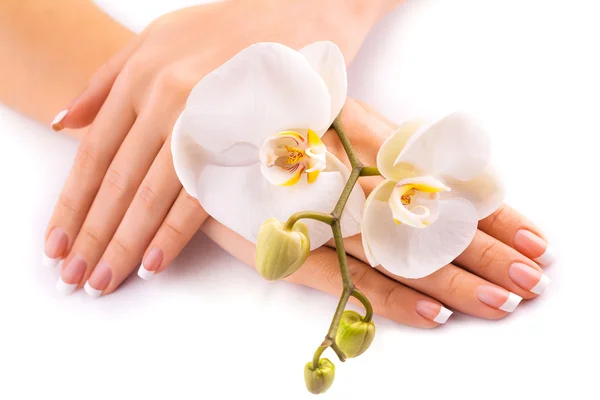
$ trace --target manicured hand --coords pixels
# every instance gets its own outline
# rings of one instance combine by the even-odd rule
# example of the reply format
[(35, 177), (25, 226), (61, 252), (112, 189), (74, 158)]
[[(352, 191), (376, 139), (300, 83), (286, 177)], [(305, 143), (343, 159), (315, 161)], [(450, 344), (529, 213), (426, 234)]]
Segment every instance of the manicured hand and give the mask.
[[(480, 222), (478, 230), (472, 243), (453, 263), (422, 279), (406, 279), (387, 274), (384, 270), (370, 267), (364, 253), (360, 236), (356, 236), (345, 239), (345, 247), (350, 256), (349, 267), (354, 283), (370, 300), (378, 314), (400, 323), (427, 328), (435, 327), (446, 322), (452, 313), (450, 309), (485, 319), (501, 319), (515, 309), (522, 299), (532, 299), (541, 293), (550, 282), (541, 269), (553, 261), (553, 253), (540, 231), (524, 217), (507, 205), (503, 205), (500, 209)], [(369, 107), (353, 100), (349, 99), (342, 112), (342, 123), (361, 159), (367, 165), (375, 165), (377, 151), (383, 140), (394, 132), (396, 125), (388, 121)], [(337, 255), (331, 242), (329, 247), (323, 247), (313, 252), (304, 265), (286, 280), (315, 288), (331, 294), (340, 295), (342, 288)], [(210, 217), (202, 227), (203, 231), (224, 249), (249, 265), (254, 265), (254, 246)], [(344, 152), (334, 132), (330, 131), (323, 138), (329, 151), (344, 160)], [(359, 180), (367, 194), (381, 181), (380, 177)]]
[(143, 261), (138, 275), (146, 279), (166, 268), (201, 225), (207, 216), (197, 202), (183, 191), (172, 166), (169, 135), (192, 87), (206, 74), (249, 45), (263, 41), (276, 41), (298, 49), (319, 40), (330, 40), (340, 45), (348, 63), (354, 57), (368, 31), (398, 0), (332, 0), (276, 0), (244, 1), (238, 0), (188, 8), (163, 16), (152, 24), (132, 43), (97, 72), (86, 91), (66, 110), (59, 113), (53, 123), (55, 129), (83, 127), (92, 124), (82, 141), (73, 165), (48, 226), (45, 241), (45, 262), (50, 265), (62, 264), (58, 290), (67, 294), (84, 285), (88, 294), (94, 297), (114, 291)]

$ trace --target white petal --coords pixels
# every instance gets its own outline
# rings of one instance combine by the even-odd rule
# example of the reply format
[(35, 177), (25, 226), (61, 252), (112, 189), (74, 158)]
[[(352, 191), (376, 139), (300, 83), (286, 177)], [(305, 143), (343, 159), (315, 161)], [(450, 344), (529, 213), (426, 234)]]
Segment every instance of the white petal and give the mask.
[[(331, 98), (331, 108), (330, 125), (340, 112), (346, 100), (347, 92), (347, 75), (344, 57), (338, 46), (331, 42), (325, 41), (320, 41), (307, 46), (299, 51), (308, 61), (314, 70), (321, 76), (329, 91)], [(320, 137), (325, 131), (319, 131)]]
[[(349, 237), (361, 233), (362, 218), (362, 214), (365, 201), (365, 194), (359, 182), (354, 187), (344, 209), (340, 223), (343, 237)], [(328, 152), (327, 155), (327, 171), (340, 171), (345, 185), (350, 175), (349, 169), (338, 159), (332, 154)], [(327, 212), (333, 211), (333, 207), (332, 209)], [(340, 191), (338, 198), (341, 193)]]
[(480, 175), (469, 181), (461, 181), (445, 176), (444, 181), (451, 187), (451, 191), (443, 194), (442, 198), (460, 197), (469, 200), (473, 205), (477, 211), (479, 220), (483, 219), (490, 215), (500, 207), (504, 199), (505, 193), (503, 183), (492, 166), (488, 165), (484, 171)]
[(182, 119), (183, 113), (175, 123), (171, 140), (171, 149), (175, 171), (185, 190), (192, 196), (198, 198), (196, 184), (205, 165), (209, 164), (238, 167), (252, 165), (258, 163), (258, 150), (253, 146), (247, 143), (239, 143), (232, 147), (220, 153), (210, 153), (198, 145), (183, 129)]
[(378, 266), (380, 264), (372, 253), (369, 243), (369, 235), (366, 233), (365, 226), (373, 226), (377, 221), (371, 221), (372, 218), (377, 218), (377, 215), (373, 213), (371, 208), (373, 201), (387, 203), (396, 183), (391, 180), (385, 180), (375, 187), (365, 202), (364, 207), (364, 211), (362, 223), (363, 228), (362, 241), (363, 248), (367, 259), (370, 265), (374, 267)]
[(377, 166), (381, 174), (386, 178), (391, 180), (398, 181), (405, 178), (412, 177), (422, 174), (416, 167), (411, 164), (403, 163), (396, 163), (397, 158), (407, 143), (409, 139), (424, 123), (416, 121), (402, 124), (395, 133), (386, 139), (380, 148), (377, 155)]
[[(266, 219), (273, 217), (285, 222), (294, 212), (308, 210), (329, 213), (334, 208), (345, 182), (339, 172), (322, 172), (317, 180), (310, 185), (303, 178), (295, 186), (276, 186), (270, 183), (262, 176), (259, 163), (248, 167), (227, 167), (212, 165), (205, 166), (196, 183), (195, 192), (200, 203), (211, 216), (224, 225), (252, 242), (256, 243), (259, 228)], [(317, 221), (303, 220), (308, 224), (312, 249), (322, 246), (332, 237), (331, 228), (327, 225)]]
[[(365, 247), (370, 253), (369, 261), (376, 261), (385, 269), (395, 275), (411, 279), (421, 278), (438, 270), (451, 262), (469, 246), (477, 230), (477, 215), (473, 206), (465, 199), (457, 198), (439, 202), (440, 208), (440, 214), (436, 221), (429, 227), (421, 229), (396, 224), (393, 220), (391, 210), (386, 202), (375, 199), (367, 202), (363, 224), (363, 235), (367, 243)], [(389, 185), (383, 184), (380, 188), (380, 192), (387, 190)]]
[(421, 127), (416, 133), (412, 135), (395, 161), (396, 165), (412, 164), (426, 174), (437, 176), (443, 175), (450, 176), (463, 181), (469, 180), (479, 175), (488, 164), (490, 159), (490, 147), (489, 138), (486, 132), (476, 121), (462, 113), (453, 113), (430, 125)]
[(283, 45), (275, 43), (258, 43), (243, 50), (220, 67), (207, 75), (193, 88), (187, 102), (186, 110), (182, 117), (183, 130), (199, 145), (210, 152), (221, 152), (240, 142), (247, 142), (259, 148), (266, 138), (279, 132), (292, 129), (309, 129), (318, 130), (327, 129), (330, 122), (331, 100), (328, 89), (323, 81), (301, 54)]

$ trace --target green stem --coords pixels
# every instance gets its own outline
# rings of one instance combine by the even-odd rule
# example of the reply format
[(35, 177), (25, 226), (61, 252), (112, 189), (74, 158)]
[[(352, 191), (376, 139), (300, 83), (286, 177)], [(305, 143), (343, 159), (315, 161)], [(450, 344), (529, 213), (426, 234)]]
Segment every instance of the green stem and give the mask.
[(348, 268), (347, 256), (345, 251), (341, 228), (339, 221), (337, 221), (332, 225), (332, 229), (339, 263), (342, 277), (342, 281), (344, 286), (344, 291), (348, 291), (348, 298), (354, 288), (354, 287)]
[(341, 318), (349, 300), (352, 296), (358, 299), (363, 305), (366, 311), (365, 322), (370, 322), (373, 315), (373, 309), (369, 301), (364, 294), (355, 288), (348, 267), (348, 261), (343, 240), (340, 222), (341, 216), (354, 187), (361, 176), (370, 176), (381, 175), (376, 167), (364, 167), (355, 152), (343, 128), (339, 116), (333, 121), (333, 126), (343, 146), (352, 167), (352, 171), (337, 203), (331, 215), (311, 212), (300, 212), (291, 216), (286, 223), (286, 228), (291, 229), (296, 221), (302, 218), (310, 218), (319, 220), (331, 226), (342, 277), (343, 290), (330, 326), (324, 341), (314, 354), (312, 365), (313, 369), (317, 369), (320, 356), (329, 346), (335, 351), (341, 362), (345, 361), (346, 357), (335, 341)]
[(321, 345), (315, 352), (312, 363), (312, 369), (315, 370), (318, 368), (319, 362), (320, 357), (322, 354), (330, 345), (329, 344), (327, 345)]
[(310, 211), (302, 211), (294, 214), (290, 216), (284, 226), (284, 229), (291, 231), (294, 225), (298, 220), (306, 218), (309, 219), (314, 219), (320, 221), (329, 225), (333, 225), (334, 218), (332, 215), (328, 214)]
[(360, 161), (353, 148), (348, 137), (345, 132), (342, 125), (339, 115), (334, 121), (332, 125), (337, 134), (339, 139), (342, 144), (351, 164), (352, 169), (361, 168), (364, 166)]
[(372, 320), (373, 314), (373, 308), (370, 302), (364, 294), (357, 289), (355, 288), (352, 293), (351, 295), (360, 301), (364, 307), (365, 308), (366, 314), (364, 318), (364, 322), (369, 322)]
[(349, 178), (335, 207), (331, 215), (336, 219), (340, 219), (347, 202), (356, 183), (360, 175), (361, 167), (352, 170)]

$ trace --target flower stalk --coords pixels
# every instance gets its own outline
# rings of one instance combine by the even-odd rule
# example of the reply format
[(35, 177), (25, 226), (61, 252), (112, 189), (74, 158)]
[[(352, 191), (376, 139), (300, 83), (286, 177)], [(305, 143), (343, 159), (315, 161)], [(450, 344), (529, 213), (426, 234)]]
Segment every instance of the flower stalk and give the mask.
[(344, 130), (339, 115), (334, 121), (332, 125), (347, 155), (351, 165), (351, 172), (347, 182), (333, 211), (329, 214), (308, 211), (304, 211), (293, 214), (285, 224), (285, 229), (291, 229), (299, 219), (312, 219), (320, 221), (331, 226), (342, 277), (343, 290), (331, 323), (324, 340), (314, 353), (312, 364), (313, 369), (318, 368), (321, 355), (327, 348), (331, 348), (337, 355), (343, 363), (347, 357), (337, 344), (335, 339), (337, 334), (342, 316), (350, 298), (354, 297), (364, 306), (366, 314), (363, 320), (368, 323), (373, 319), (373, 308), (366, 296), (355, 287), (349, 271), (347, 255), (344, 246), (340, 222), (341, 216), (354, 187), (361, 176), (376, 176), (381, 175), (376, 167), (363, 165), (353, 148)]

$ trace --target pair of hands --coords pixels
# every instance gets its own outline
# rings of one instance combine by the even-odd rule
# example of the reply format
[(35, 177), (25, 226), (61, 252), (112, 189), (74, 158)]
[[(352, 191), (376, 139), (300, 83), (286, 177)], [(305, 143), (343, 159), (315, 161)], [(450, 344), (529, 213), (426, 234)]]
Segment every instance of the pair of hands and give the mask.
[[(233, 1), (184, 9), (160, 18), (97, 72), (87, 89), (53, 125), (58, 129), (91, 126), (84, 138), (47, 230), (45, 248), (46, 262), (55, 264), (63, 260), (58, 288), (66, 294), (85, 285), (88, 293), (95, 296), (112, 292), (142, 263), (139, 276), (148, 278), (166, 268), (200, 227), (218, 244), (249, 265), (253, 264), (254, 246), (210, 218), (195, 200), (182, 189), (172, 166), (169, 135), (191, 89), (204, 75), (250, 44), (262, 41), (276, 41), (297, 49), (320, 39), (337, 42), (350, 63), (373, 23), (395, 2), (330, 1), (264, 1), (255, 2)], [(386, 276), (368, 266), (358, 237), (346, 239), (346, 249), (352, 256), (350, 266), (355, 283), (373, 301), (376, 312), (396, 321), (416, 326), (433, 327), (443, 321), (438, 316), (444, 313), (442, 303), (466, 313), (486, 318), (500, 318), (508, 313), (500, 309), (513, 292), (526, 299), (536, 296), (531, 291), (544, 277), (533, 260), (546, 252), (547, 245), (537, 230), (514, 211), (506, 207), (482, 222), (473, 244), (451, 265), (424, 279), (408, 280)], [(396, 127), (364, 105), (349, 100), (342, 114), (343, 122), (361, 158), (372, 165), (380, 144)], [(332, 293), (341, 291), (336, 252), (324, 246), (313, 253), (304, 267), (288, 279)], [(343, 160), (344, 152), (329, 132), (324, 138), (329, 150)], [(377, 182), (376, 177), (361, 182), (367, 194)]]

